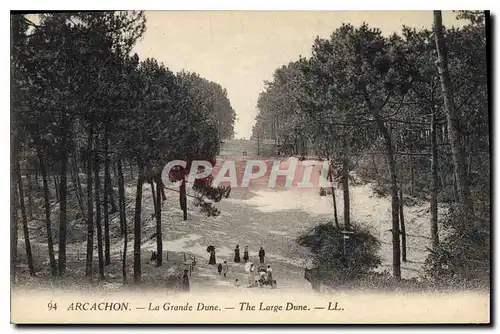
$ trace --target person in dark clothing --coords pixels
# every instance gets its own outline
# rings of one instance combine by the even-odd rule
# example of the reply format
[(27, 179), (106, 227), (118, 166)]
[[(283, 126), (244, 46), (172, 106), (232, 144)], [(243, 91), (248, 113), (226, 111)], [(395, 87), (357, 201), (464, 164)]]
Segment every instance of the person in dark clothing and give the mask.
[(240, 263), (240, 254), (239, 245), (236, 245), (235, 251), (234, 262), (236, 263)]
[(221, 274), (222, 270), (222, 265), (223, 264), (219, 263), (217, 268), (219, 276)]
[(259, 253), (260, 263), (263, 264), (264, 262), (265, 256), (265, 252), (263, 248), (264, 247), (260, 247)]
[(209, 264), (211, 265), (215, 265), (216, 264), (216, 260), (215, 251), (213, 248), (210, 252)]
[(244, 254), (243, 259), (245, 263), (248, 262), (249, 258), (248, 251), (248, 246), (245, 246), (244, 250)]
[(190, 287), (188, 274), (188, 270), (186, 269), (184, 269), (184, 271), (182, 283), (182, 290), (186, 292), (188, 292), (190, 291)]

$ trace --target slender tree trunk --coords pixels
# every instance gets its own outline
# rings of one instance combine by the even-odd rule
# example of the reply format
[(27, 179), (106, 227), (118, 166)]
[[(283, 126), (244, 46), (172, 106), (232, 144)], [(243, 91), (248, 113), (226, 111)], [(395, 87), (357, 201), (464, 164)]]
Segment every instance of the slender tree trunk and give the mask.
[[(100, 168), (100, 164), (99, 157), (97, 152), (95, 152), (94, 165), (95, 196), (96, 218), (98, 252), (99, 279), (104, 281), (104, 263), (103, 244), (102, 227), (101, 223), (100, 194), (100, 178), (99, 174)], [(96, 139), (96, 148), (98, 147)]]
[(415, 185), (414, 182), (414, 167), (413, 158), (410, 157), (410, 162), (411, 166), (410, 169), (411, 179), (411, 183), (410, 192), (411, 196), (414, 196)]
[(122, 236), (124, 235), (125, 221), (126, 218), (125, 213), (125, 207), (122, 207), (121, 201), (122, 197), (125, 198), (124, 183), (122, 165), (121, 159), (119, 158), (116, 163), (117, 168), (116, 172), (115, 177), (118, 181), (118, 198), (119, 208), (120, 228), (120, 232)]
[(344, 228), (346, 231), (350, 229), (350, 206), (349, 183), (349, 158), (348, 156), (349, 148), (346, 134), (344, 135), (343, 142), (343, 159), (342, 178), (343, 186), (344, 208)]
[(105, 265), (109, 265), (111, 263), (110, 258), (110, 242), (109, 219), (109, 215), (108, 198), (111, 187), (110, 176), (109, 164), (108, 149), (109, 151), (108, 142), (108, 134), (107, 123), (104, 130), (104, 171), (104, 188), (103, 199), (104, 221), (104, 233), (105, 255)]
[(380, 116), (379, 110), (372, 105), (369, 105), (377, 123), (377, 127), (383, 136), (386, 148), (386, 155), (389, 168), (391, 183), (391, 202), (392, 224), (393, 263), (393, 275), (397, 280), (401, 280), (401, 254), (400, 235), (399, 212), (399, 201), (398, 186), (396, 170), (396, 164), (394, 156), (394, 151), (391, 136), (384, 122)]
[(67, 145), (69, 132), (67, 128), (67, 119), (66, 112), (63, 110), (63, 123), (64, 129), (63, 138), (61, 142), (60, 155), (61, 153), (61, 169), (60, 173), (59, 204), (60, 211), (59, 230), (59, 243), (58, 270), (60, 276), (64, 276), (66, 269), (66, 241), (67, 219), (67, 178), (68, 156), (68, 149)]
[(58, 184), (56, 175), (54, 173), (53, 177), (53, 181), (55, 190), (55, 198), (58, 203), (60, 199), (59, 190), (59, 184)]
[(156, 194), (153, 180), (152, 179), (150, 183), (151, 189), (152, 198), (154, 209), (154, 214), (156, 217), (157, 211), (157, 206), (158, 206), (156, 198)]
[(29, 170), (26, 172), (27, 186), (27, 198), (28, 202), (27, 209), (27, 213), (28, 219), (32, 220), (33, 218), (33, 203), (32, 192), (33, 190), (32, 185), (31, 174)]
[(94, 239), (93, 207), (93, 203), (92, 176), (92, 146), (93, 130), (93, 126), (91, 123), (88, 130), (87, 151), (87, 166), (86, 170), (87, 174), (87, 241), (86, 264), (86, 276), (92, 279), (93, 273), (93, 261)]
[(436, 130), (436, 117), (434, 109), (432, 114), (431, 135), (431, 150), (432, 154), (431, 169), (431, 194), (430, 209), (431, 215), (430, 228), (432, 243), (432, 247), (435, 252), (439, 246), (438, 225), (438, 209), (437, 205), (438, 179), (437, 143)]
[(162, 236), (162, 232), (161, 211), (162, 207), (161, 194), (161, 189), (160, 185), (159, 185), (161, 181), (161, 177), (160, 175), (157, 179), (156, 196), (156, 200), (157, 204), (156, 209), (156, 220), (157, 224), (156, 226), (157, 248), (157, 267), (163, 266), (162, 265), (162, 255), (163, 251)]
[(400, 208), (399, 213), (400, 217), (401, 233), (402, 253), (402, 260), (403, 262), (407, 262), (407, 257), (406, 236), (406, 231), (405, 224), (403, 206), (404, 208), (404, 199), (403, 195), (402, 184), (400, 184), (399, 191), (399, 195), (400, 201), (399, 199)]
[(442, 19), (442, 15), (441, 11), (434, 11), (434, 27), (436, 46), (439, 60), (438, 67), (441, 83), (442, 92), (447, 119), (448, 129), (448, 135), (452, 152), (452, 156), (459, 200), (463, 210), (463, 222), (468, 224), (473, 215), (473, 210), (467, 178), (466, 169), (460, 131), (459, 116), (454, 106), (452, 86), (450, 75), (448, 68), (448, 57), (443, 30)]
[(183, 212), (183, 220), (186, 221), (187, 219), (187, 206), (186, 187), (186, 182), (184, 177), (181, 182), (179, 195), (180, 197), (180, 205)]
[(142, 201), (143, 179), (143, 168), (141, 164), (139, 164), (138, 173), (136, 193), (135, 213), (134, 222), (134, 283), (138, 285), (141, 281), (141, 221)]
[(334, 212), (334, 216), (335, 226), (339, 229), (340, 229), (340, 225), (338, 220), (337, 209), (336, 200), (335, 189), (333, 185), (333, 176), (332, 168), (330, 165), (329, 172), (329, 177), (330, 181), (332, 184), (331, 189), (332, 193), (332, 197)]
[(12, 158), (11, 169), (11, 180), (10, 184), (11, 198), (11, 254), (10, 252), (11, 258), (11, 281), (15, 282), (17, 263), (18, 234), (18, 223), (19, 219), (18, 214), (18, 199), (17, 182), (15, 170), (16, 166)]
[(15, 160), (16, 168), (16, 173), (18, 188), (21, 213), (23, 228), (24, 237), (25, 243), (26, 253), (30, 275), (35, 277), (35, 272), (34, 268), (33, 259), (30, 241), (29, 236), (29, 232), (26, 212), (24, 200), (24, 192), (22, 180), (20, 170), (20, 165), (19, 160), (16, 153), (16, 162)]
[[(106, 178), (109, 180), (108, 183), (108, 188), (107, 192), (109, 199), (110, 209), (109, 213), (112, 214), (118, 211), (116, 204), (115, 198), (115, 194), (112, 185), (113, 183), (111, 177), (110, 167), (110, 163), (109, 158), (108, 158), (106, 163), (107, 167), (105, 167)], [(109, 156), (109, 151), (108, 154)]]
[(76, 154), (74, 155), (76, 156), (74, 160), (73, 170), (75, 177), (76, 182), (76, 186), (78, 190), (79, 197), (81, 198), (82, 203), (82, 207), (85, 209), (83, 198), (84, 198), (82, 184), (81, 186), (80, 173), (80, 169), (78, 166), (78, 158), (77, 160), (78, 155)]
[(44, 200), (45, 215), (46, 225), (47, 241), (49, 257), (50, 271), (53, 277), (57, 276), (57, 266), (55, 258), (53, 242), (51, 217), (50, 200), (49, 188), (48, 181), (48, 175), (43, 156), (39, 149), (37, 149), (43, 184)]
[(125, 199), (124, 180), (123, 176), (122, 163), (120, 157), (117, 162), (117, 166), (119, 189), (119, 196), (118, 196), (120, 215), (120, 225), (122, 230), (122, 234), (124, 238), (123, 254), (122, 263), (122, 272), (124, 284), (127, 280), (127, 256), (128, 232), (126, 220), (125, 203)]

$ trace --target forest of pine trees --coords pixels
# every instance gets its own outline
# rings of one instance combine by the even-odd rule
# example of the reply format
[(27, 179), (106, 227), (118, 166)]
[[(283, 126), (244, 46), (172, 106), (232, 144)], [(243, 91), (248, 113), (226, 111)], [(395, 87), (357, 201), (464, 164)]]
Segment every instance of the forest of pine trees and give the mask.
[[(146, 18), (143, 12), (70, 12), (33, 15), (11, 14), (11, 21), (11, 232), (11, 278), (15, 279), (20, 265), (18, 255), (18, 235), (22, 243), (29, 275), (34, 276), (48, 271), (53, 278), (67, 276), (67, 244), (80, 225), (85, 227), (86, 254), (82, 254), (84, 275), (91, 281), (95, 276), (102, 280), (111, 261), (110, 240), (114, 231), (119, 230), (119, 237), (123, 238), (122, 279), (127, 281), (127, 246), (133, 230), (133, 276), (135, 284), (141, 282), (141, 212), (143, 188), (151, 187), (157, 227), (157, 267), (162, 265), (161, 205), (165, 198), (165, 190), (160, 174), (166, 162), (177, 159), (186, 160), (217, 156), (222, 139), (232, 138), (235, 115), (224, 88), (193, 73), (183, 71), (176, 74), (155, 59), (141, 59), (131, 51), (146, 29)], [(31, 242), (34, 225), (43, 229), (46, 236), (48, 266), (35, 264)], [(133, 203), (126, 200), (125, 183), (134, 184), (137, 191)], [(94, 265), (96, 252), (98, 265), (97, 273)]]
[[(327, 38), (316, 38), (312, 46), (312, 55), (280, 67), (259, 97), (256, 121), (252, 137), (275, 139), (285, 155), (311, 155), (309, 147), (313, 146), (315, 155), (333, 162), (337, 182), (344, 191), (344, 228), (349, 230), (349, 176), (351, 171), (378, 184), (379, 192), (391, 198), (393, 261), (392, 276), (401, 279), (401, 261), (407, 261), (403, 203), (410, 197), (430, 201), (429, 237), (433, 240), (426, 263), (426, 274), (432, 280), (445, 281), (450, 285), (461, 282), (490, 284), (490, 139), (487, 54), (489, 46), (486, 37), (488, 22), (487, 13), (479, 11), (460, 11), (455, 14), (467, 23), (459, 28), (442, 27), (441, 11), (434, 11), (433, 28), (425, 31), (403, 26), (402, 33), (385, 36), (380, 30), (364, 24), (357, 28), (345, 23)], [(447, 205), (450, 209), (447, 215), (438, 216), (438, 203)], [(336, 211), (335, 224), (339, 227)], [(439, 231), (441, 225), (446, 231)], [(334, 192), (333, 202), (336, 209)]]

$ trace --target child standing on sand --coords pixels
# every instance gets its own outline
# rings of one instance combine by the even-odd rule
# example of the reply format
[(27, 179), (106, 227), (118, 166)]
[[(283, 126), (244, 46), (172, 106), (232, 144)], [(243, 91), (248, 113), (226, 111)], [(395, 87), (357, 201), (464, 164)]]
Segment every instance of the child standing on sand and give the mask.
[(223, 268), (221, 263), (219, 263), (217, 267), (218, 273), (220, 275), (222, 271)]
[(224, 264), (222, 265), (222, 269), (224, 277), (227, 277), (228, 271), (228, 265), (227, 261), (224, 261)]

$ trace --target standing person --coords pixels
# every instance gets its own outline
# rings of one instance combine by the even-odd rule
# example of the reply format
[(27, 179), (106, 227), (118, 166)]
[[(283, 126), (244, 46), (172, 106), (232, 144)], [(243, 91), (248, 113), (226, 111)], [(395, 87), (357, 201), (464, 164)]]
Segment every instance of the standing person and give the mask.
[(248, 251), (248, 246), (245, 246), (244, 250), (244, 254), (243, 259), (245, 263), (248, 262), (249, 258)]
[(223, 264), (219, 263), (217, 268), (219, 276), (221, 274), (223, 267), (222, 269), (222, 265)]
[(265, 256), (265, 252), (263, 248), (264, 247), (260, 247), (259, 253), (260, 263), (261, 264), (265, 263), (264, 262)]
[(236, 263), (240, 263), (240, 254), (239, 245), (236, 245), (234, 258), (234, 262)]
[(215, 249), (212, 249), (210, 252), (209, 264), (211, 265), (215, 265), (216, 263)]
[(266, 271), (267, 275), (267, 279), (270, 284), (272, 285), (273, 283), (273, 278), (271, 265), (268, 265)]
[(252, 263), (250, 267), (249, 272), (248, 279), (249, 287), (253, 287), (255, 282), (255, 267), (253, 263)]
[(184, 269), (184, 271), (182, 283), (182, 290), (186, 292), (188, 292), (190, 291), (190, 287), (188, 274), (188, 270), (186, 269)]
[(226, 260), (225, 259), (223, 266), (222, 264), (222, 269), (224, 277), (227, 277), (228, 271), (228, 264)]

